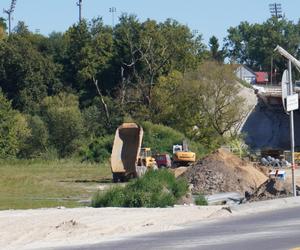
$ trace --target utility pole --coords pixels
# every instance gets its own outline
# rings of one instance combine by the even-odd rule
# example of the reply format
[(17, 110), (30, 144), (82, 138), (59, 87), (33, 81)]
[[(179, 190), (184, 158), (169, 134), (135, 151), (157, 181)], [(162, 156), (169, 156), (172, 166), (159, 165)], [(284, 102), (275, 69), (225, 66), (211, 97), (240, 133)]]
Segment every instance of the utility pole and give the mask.
[(12, 0), (11, 3), (10, 7), (9, 9), (5, 9), (2, 11), (8, 15), (8, 19), (9, 25), (8, 30), (9, 36), (11, 33), (11, 20), (12, 14), (15, 8), (16, 2), (16, 0)]
[[(298, 94), (295, 95), (296, 99), (296, 103), (293, 97), (294, 95), (292, 80), (292, 63), (300, 73), (300, 62), (281, 47), (278, 44), (274, 51), (276, 51), (288, 60), (288, 74), (289, 90), (287, 94), (287, 100), (286, 98), (287, 107), (287, 111), (290, 111), (290, 132), (291, 150), (292, 172), (292, 184), (293, 196), (297, 196), (296, 190), (295, 173), (295, 168), (294, 149), (295, 145), (294, 138), (294, 110), (298, 109)], [(289, 106), (289, 100), (293, 100), (290, 103), (290, 104), (292, 106), (289, 110), (288, 106)]]
[(81, 23), (82, 17), (82, 13), (81, 15), (82, 11), (82, 0), (79, 0), (77, 3), (78, 8), (79, 6), (79, 23)]
[(269, 4), (269, 8), (271, 15), (277, 18), (278, 19), (283, 17), (282, 12), (281, 4), (275, 3), (271, 4)]
[[(296, 190), (295, 175), (295, 158), (294, 154), (295, 148), (294, 129), (294, 112), (292, 109), (290, 112), (290, 134), (291, 146), (292, 172), (292, 188), (294, 197), (297, 196)], [(289, 88), (289, 95), (291, 96), (295, 93), (293, 92), (292, 77), (292, 62), (289, 58), (288, 62)]]
[(110, 7), (109, 10), (110, 13), (112, 13), (112, 26), (114, 29), (114, 13), (116, 12), (116, 8), (114, 7)]

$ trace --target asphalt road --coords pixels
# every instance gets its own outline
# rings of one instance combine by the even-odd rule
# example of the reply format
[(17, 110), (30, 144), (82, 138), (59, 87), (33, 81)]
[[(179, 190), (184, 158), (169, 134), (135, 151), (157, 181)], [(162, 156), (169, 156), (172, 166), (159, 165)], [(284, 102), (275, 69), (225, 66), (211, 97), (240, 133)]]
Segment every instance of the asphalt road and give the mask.
[(126, 249), (130, 250), (135, 249), (143, 250), (150, 249), (199, 249), (212, 250), (216, 249), (229, 250), (253, 250), (264, 249), (268, 250), (291, 249), (300, 247), (300, 207), (285, 209), (270, 212), (266, 212), (255, 215), (247, 216), (240, 216), (227, 218), (217, 222), (203, 223), (187, 227), (181, 230), (172, 231), (161, 233), (149, 234), (145, 235), (118, 241), (114, 241), (97, 244), (74, 247), (53, 248), (57, 250), (68, 250), (73, 249), (77, 250), (120, 249)]

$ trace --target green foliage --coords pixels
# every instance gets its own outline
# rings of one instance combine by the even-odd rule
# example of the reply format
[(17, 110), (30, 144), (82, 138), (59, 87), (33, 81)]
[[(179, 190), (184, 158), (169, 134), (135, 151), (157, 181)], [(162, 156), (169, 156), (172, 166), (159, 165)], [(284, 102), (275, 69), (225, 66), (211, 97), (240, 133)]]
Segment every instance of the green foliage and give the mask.
[(185, 137), (184, 134), (181, 133), (169, 127), (162, 125), (154, 124), (150, 122), (144, 122), (140, 125), (142, 126), (144, 131), (143, 144), (146, 147), (150, 147), (152, 150), (152, 152), (165, 152), (172, 153), (172, 145), (177, 144), (181, 144)]
[(279, 19), (272, 17), (261, 24), (255, 23), (254, 25), (247, 22), (241, 22), (238, 26), (228, 28), (228, 35), (225, 41), (225, 46), (228, 52), (229, 58), (234, 62), (245, 64), (252, 68), (254, 70), (261, 70), (270, 72), (271, 66), (271, 58), (273, 58), (273, 63), (278, 70), (281, 71), (285, 68), (285, 59), (279, 55), (273, 52), (275, 47), (279, 45), (297, 58), (299, 58), (300, 54), (298, 47), (300, 40), (300, 34), (299, 32), (300, 22), (296, 23), (289, 21), (285, 18)]
[(111, 189), (104, 194), (102, 192), (98, 191), (93, 197), (91, 204), (92, 207), (122, 207), (125, 197), (124, 187), (112, 187)]
[(113, 135), (106, 135), (108, 136), (101, 137), (94, 140), (85, 148), (80, 152), (81, 157), (82, 155), (83, 160), (94, 162), (104, 162), (108, 160), (111, 154), (112, 150), (113, 139)]
[(152, 121), (161, 123), (169, 126), (185, 134), (205, 147), (208, 151), (216, 148), (223, 144), (226, 133), (230, 132), (235, 125), (239, 123), (244, 116), (248, 107), (244, 107), (244, 99), (238, 95), (239, 90), (239, 86), (236, 82), (233, 72), (233, 68), (229, 65), (224, 65), (214, 62), (207, 62), (202, 64), (197, 70), (187, 73), (184, 75), (179, 72), (173, 72), (168, 76), (160, 78), (156, 86), (153, 88), (151, 108), (152, 112)]
[(83, 122), (82, 115), (79, 108), (78, 98), (75, 95), (63, 93), (59, 93), (61, 94), (51, 97), (46, 97), (43, 101), (41, 107), (42, 118), (46, 123), (48, 127), (50, 137), (49, 138), (52, 145), (56, 148), (58, 152), (60, 157), (64, 157), (70, 155), (74, 153), (78, 150), (82, 136), (84, 132)]
[(228, 146), (230, 147), (231, 151), (239, 157), (241, 158), (250, 154), (249, 153), (248, 147), (245, 143), (243, 136), (236, 136), (231, 138), (230, 139), (227, 143)]
[(225, 54), (224, 50), (219, 50), (219, 44), (218, 39), (214, 36), (212, 36), (209, 40), (210, 54), (211, 58), (219, 62), (223, 62), (224, 60)]
[(199, 194), (201, 195), (197, 195), (197, 197), (195, 199), (195, 204), (201, 206), (207, 206), (208, 204), (208, 203), (206, 199), (203, 195)]
[(19, 154), (22, 158), (30, 158), (39, 157), (46, 153), (47, 151), (48, 142), (49, 136), (48, 130), (46, 125), (43, 121), (39, 116), (32, 116), (28, 115), (26, 118), (31, 132), (31, 134), (27, 139)]
[(64, 65), (65, 69), (64, 74), (64, 79), (69, 85), (71, 82), (71, 87), (79, 93), (81, 98), (85, 100), (96, 95), (96, 90), (92, 80), (93, 78), (101, 80), (102, 73), (109, 65), (109, 60), (111, 60), (113, 49), (112, 44), (113, 46), (112, 31), (108, 26), (104, 26), (102, 19), (98, 18), (99, 19), (93, 19), (90, 23), (84, 20), (78, 24), (73, 25), (65, 34), (66, 46)]
[(54, 87), (60, 85), (60, 82), (58, 78), (59, 67), (53, 63), (48, 55), (44, 55), (37, 49), (34, 38), (29, 32), (25, 37), (22, 31), (21, 34), (17, 33), (10, 37), (9, 41), (0, 41), (0, 86), (4, 92), (12, 102), (14, 107), (31, 114), (37, 112), (41, 101), (45, 97), (50, 93), (51, 93)]
[(188, 190), (188, 185), (186, 181), (182, 179), (176, 180), (173, 174), (166, 170), (160, 170), (156, 171), (148, 171), (142, 178), (135, 180), (130, 183), (125, 187), (119, 187), (111, 189), (104, 193), (96, 193), (92, 201), (92, 207), (109, 207), (113, 206), (120, 207), (162, 207), (173, 206), (179, 198), (186, 194)]
[(0, 158), (15, 157), (22, 147), (27, 138), (30, 136), (30, 132), (25, 116), (18, 112), (12, 109), (11, 104), (5, 97), (1, 91), (0, 94)]
[(116, 128), (123, 122), (124, 113), (117, 101), (109, 96), (105, 96), (104, 98), (107, 105), (109, 111), (110, 119), (111, 124), (108, 126), (105, 115), (105, 111), (98, 97), (94, 98), (92, 105), (85, 108), (82, 112), (84, 121), (84, 125), (86, 129), (86, 136), (92, 138), (99, 137), (114, 133)]

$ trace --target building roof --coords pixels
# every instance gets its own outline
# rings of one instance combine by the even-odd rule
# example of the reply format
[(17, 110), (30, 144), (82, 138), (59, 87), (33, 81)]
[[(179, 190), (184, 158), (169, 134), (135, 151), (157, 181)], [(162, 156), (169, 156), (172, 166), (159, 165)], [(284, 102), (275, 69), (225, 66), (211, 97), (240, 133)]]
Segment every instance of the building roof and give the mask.
[(256, 82), (268, 82), (268, 73), (266, 72), (255, 72), (256, 76)]

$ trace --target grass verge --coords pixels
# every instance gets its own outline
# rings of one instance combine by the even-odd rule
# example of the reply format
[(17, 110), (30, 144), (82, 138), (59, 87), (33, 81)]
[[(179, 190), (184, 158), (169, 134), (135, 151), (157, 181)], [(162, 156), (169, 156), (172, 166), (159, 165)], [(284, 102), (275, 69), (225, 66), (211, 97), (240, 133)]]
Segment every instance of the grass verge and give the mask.
[(108, 164), (104, 165), (84, 163), (80, 163), (74, 160), (59, 160), (53, 161), (31, 160), (9, 160), (9, 161), (0, 161), (0, 209), (21, 209), (34, 208), (62, 206), (69, 207), (75, 207), (80, 205), (78, 201), (90, 198), (101, 181), (110, 181), (111, 177), (111, 173)]

